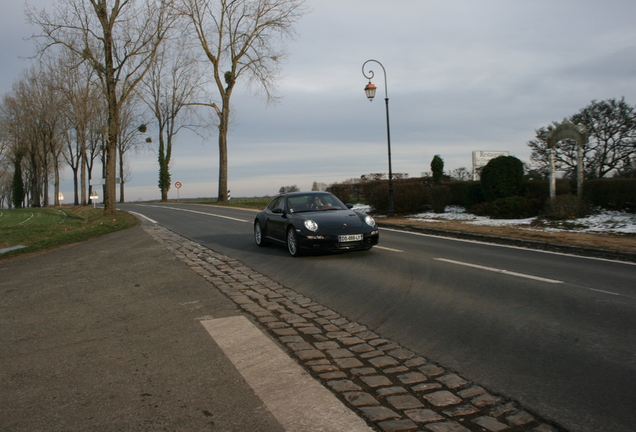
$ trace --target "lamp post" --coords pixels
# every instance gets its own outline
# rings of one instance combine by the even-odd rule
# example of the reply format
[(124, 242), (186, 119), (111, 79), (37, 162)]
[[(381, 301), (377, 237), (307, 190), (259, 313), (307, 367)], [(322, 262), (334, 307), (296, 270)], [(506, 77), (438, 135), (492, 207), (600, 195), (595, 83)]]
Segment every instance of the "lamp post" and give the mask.
[(379, 61), (371, 59), (365, 62), (362, 67), (363, 76), (369, 80), (369, 82), (365, 88), (365, 93), (370, 102), (375, 96), (377, 87), (370, 81), (374, 76), (374, 72), (370, 69), (365, 73), (365, 66), (370, 62), (378, 63), (382, 69), (384, 74), (385, 88), (386, 121), (387, 129), (388, 157), (389, 180), (388, 199), (388, 210), (387, 217), (394, 217), (394, 201), (393, 178), (391, 158), (390, 122), (389, 121), (389, 101), (387, 87), (386, 71), (383, 65)]

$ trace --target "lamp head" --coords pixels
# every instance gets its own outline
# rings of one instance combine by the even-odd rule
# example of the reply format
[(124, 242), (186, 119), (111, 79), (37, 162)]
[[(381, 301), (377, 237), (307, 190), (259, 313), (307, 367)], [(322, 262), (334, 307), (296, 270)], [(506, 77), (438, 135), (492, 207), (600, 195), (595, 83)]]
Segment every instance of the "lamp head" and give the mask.
[(369, 81), (364, 90), (367, 98), (370, 100), (368, 101), (372, 101), (375, 96), (376, 91), (377, 87), (372, 83)]

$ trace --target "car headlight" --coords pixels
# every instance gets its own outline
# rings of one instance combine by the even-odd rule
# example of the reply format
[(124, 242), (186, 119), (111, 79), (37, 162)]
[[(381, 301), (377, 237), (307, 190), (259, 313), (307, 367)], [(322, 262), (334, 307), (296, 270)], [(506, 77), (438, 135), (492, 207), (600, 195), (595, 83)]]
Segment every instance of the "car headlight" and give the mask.
[(375, 221), (371, 216), (367, 215), (366, 215), (364, 220), (366, 224), (372, 227), (374, 227), (376, 226), (376, 222)]
[(311, 220), (307, 220), (303, 222), (305, 227), (306, 228), (310, 231), (314, 232), (318, 230), (318, 225), (315, 221)]

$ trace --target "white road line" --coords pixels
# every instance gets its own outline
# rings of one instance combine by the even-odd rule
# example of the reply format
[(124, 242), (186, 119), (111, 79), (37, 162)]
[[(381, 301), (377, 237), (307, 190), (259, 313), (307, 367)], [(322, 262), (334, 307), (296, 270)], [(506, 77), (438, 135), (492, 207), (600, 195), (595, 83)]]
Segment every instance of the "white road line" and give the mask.
[(401, 253), (405, 252), (402, 250), (394, 249), (386, 247), (380, 246), (374, 246), (375, 248), (389, 251), (394, 252)]
[(152, 223), (157, 224), (158, 224), (156, 221), (140, 213), (132, 211), (129, 211), (129, 213), (130, 213), (143, 218), (147, 220)]
[(621, 294), (604, 290), (597, 289), (591, 288), (585, 288), (591, 291), (607, 294), (608, 294), (621, 297), (631, 297), (629, 296), (625, 296)]
[(242, 315), (232, 317), (200, 321), (204, 327), (254, 391), (287, 432), (312, 432), (319, 431), (342, 432), (372, 432), (365, 422), (346, 407), (329, 391), (308, 374), (271, 340)]
[(234, 218), (232, 217), (215, 214), (203, 212), (192, 210), (173, 207), (163, 206), (155, 206), (149, 205), (147, 206), (174, 210), (178, 210), (181, 211), (194, 213), (203, 215), (216, 217), (228, 219), (237, 221), (242, 222), (250, 222), (250, 221), (242, 219)]
[(519, 277), (550, 283), (557, 284), (564, 283), (561, 281), (539, 277), (520, 273), (512, 272), (505, 270), (482, 266), (463, 262), (446, 259), (442, 258), (434, 258), (434, 260), (465, 266), (503, 274)]
[(636, 266), (636, 262), (622, 261), (604, 258), (579, 255), (572, 254), (561, 252), (550, 251), (530, 248), (526, 247), (486, 242), (482, 241), (457, 238), (432, 234), (428, 234), (402, 230), (387, 228), (381, 228), (382, 231), (390, 231), (404, 234), (437, 238), (452, 241), (487, 245), (489, 246), (507, 248), (531, 251), (539, 253), (573, 257), (581, 259), (585, 259), (610, 262), (634, 266)]

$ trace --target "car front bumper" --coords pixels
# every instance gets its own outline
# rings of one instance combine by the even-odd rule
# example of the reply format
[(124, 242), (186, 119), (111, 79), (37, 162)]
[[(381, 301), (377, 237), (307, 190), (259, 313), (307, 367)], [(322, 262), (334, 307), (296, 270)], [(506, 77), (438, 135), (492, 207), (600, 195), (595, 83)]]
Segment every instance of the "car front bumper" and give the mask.
[(379, 233), (377, 229), (369, 233), (363, 233), (363, 238), (361, 241), (343, 242), (338, 242), (338, 235), (314, 235), (312, 234), (306, 235), (299, 233), (298, 238), (298, 246), (304, 250), (327, 251), (344, 251), (365, 250), (369, 249), (373, 246), (378, 244), (379, 238)]

